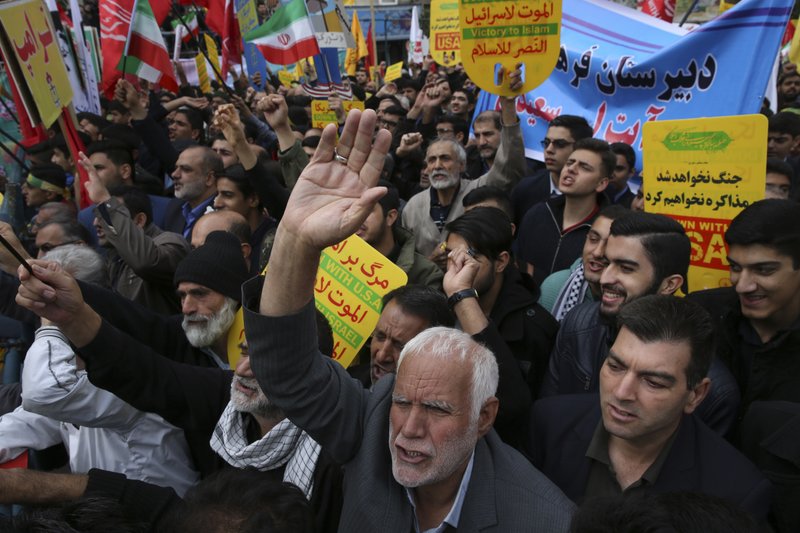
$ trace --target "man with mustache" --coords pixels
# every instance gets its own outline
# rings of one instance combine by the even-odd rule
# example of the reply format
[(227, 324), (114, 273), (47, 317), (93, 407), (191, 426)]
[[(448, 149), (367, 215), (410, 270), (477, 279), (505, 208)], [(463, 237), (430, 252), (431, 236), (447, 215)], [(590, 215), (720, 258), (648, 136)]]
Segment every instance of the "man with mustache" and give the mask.
[[(585, 303), (574, 308), (563, 320), (550, 359), (549, 368), (541, 389), (540, 398), (559, 394), (596, 393), (601, 368), (618, 333), (615, 321), (621, 309), (643, 296), (656, 294), (673, 295), (683, 286), (688, 270), (691, 246), (683, 227), (676, 221), (666, 216), (641, 212), (632, 212), (614, 221), (611, 226), (605, 252), (608, 263), (600, 278), (601, 294), (599, 302)], [(724, 365), (715, 358), (709, 373), (712, 383), (707, 399), (698, 408), (698, 416), (711, 428), (724, 435), (733, 427), (739, 400), (739, 392), (733, 377)]]
[[(445, 225), (463, 214), (462, 200), (471, 190), (486, 185), (492, 185), (509, 192), (522, 178), (525, 170), (523, 141), (516, 111), (514, 97), (501, 97), (500, 101), (502, 129), (500, 142), (490, 170), (477, 179), (472, 180), (462, 179), (461, 175), (466, 169), (467, 154), (464, 148), (457, 140), (438, 138), (429, 145), (425, 159), (426, 169), (431, 185), (429, 190), (424, 190), (411, 197), (402, 212), (402, 225), (414, 232), (416, 250), (443, 268), (446, 262), (446, 254), (443, 247), (437, 246), (446, 239)], [(518, 90), (522, 85), (520, 69), (516, 69), (509, 74), (511, 90)]]
[(697, 492), (725, 499), (760, 520), (766, 519), (771, 495), (771, 484), (748, 460), (729, 443), (698, 420), (694, 413), (704, 401), (712, 383), (707, 376), (714, 350), (713, 321), (707, 312), (696, 303), (667, 295), (647, 295), (621, 307), (616, 321), (619, 332), (599, 373), (599, 395), (575, 394), (547, 398), (535, 404), (530, 426), (530, 451), (533, 462), (577, 504), (591, 503), (594, 498), (670, 492)]

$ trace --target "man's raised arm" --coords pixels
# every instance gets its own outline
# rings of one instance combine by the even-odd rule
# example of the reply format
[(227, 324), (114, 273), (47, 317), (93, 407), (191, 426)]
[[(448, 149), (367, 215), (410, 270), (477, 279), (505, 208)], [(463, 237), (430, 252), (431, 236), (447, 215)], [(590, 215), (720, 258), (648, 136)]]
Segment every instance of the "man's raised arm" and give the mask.
[(374, 205), (387, 190), (376, 186), (391, 139), (388, 131), (380, 130), (373, 145), (372, 139), (375, 115), (371, 110), (363, 113), (352, 112), (348, 115), (339, 143), (335, 142), (336, 126), (326, 126), (315, 155), (302, 173), (291, 195), (276, 235), (268, 271), (265, 278), (259, 312), (269, 316), (281, 316), (296, 313), (312, 299), (314, 282), (321, 250), (352, 236), (371, 212)]
[(321, 356), (318, 350), (313, 302), (313, 288), (321, 251), (353, 234), (372, 211), (374, 205), (386, 190), (376, 186), (391, 139), (387, 130), (380, 130), (373, 145), (372, 138), (376, 118), (373, 110), (362, 112), (350, 111), (339, 142), (335, 145), (335, 126), (325, 128), (317, 152), (302, 173), (292, 193), (277, 231), (269, 266), (260, 295), (255, 281), (246, 283), (243, 296), (246, 336), (250, 346), (250, 364), (262, 388), (273, 404), (282, 409), (288, 418), (319, 442), (337, 462), (345, 463), (359, 450), (368, 394), (336, 361)]

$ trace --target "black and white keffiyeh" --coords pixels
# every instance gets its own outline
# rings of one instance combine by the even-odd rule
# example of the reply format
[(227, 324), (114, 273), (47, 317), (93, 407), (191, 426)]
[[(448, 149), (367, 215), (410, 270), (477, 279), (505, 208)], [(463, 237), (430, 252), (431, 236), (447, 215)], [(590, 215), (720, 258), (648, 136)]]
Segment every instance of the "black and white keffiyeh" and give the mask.
[(307, 498), (311, 496), (314, 480), (313, 476), (321, 448), (313, 439), (287, 419), (281, 421), (260, 439), (252, 443), (248, 443), (243, 415), (229, 402), (219, 420), (210, 441), (211, 448), (229, 464), (238, 468), (253, 467), (262, 471), (271, 470), (286, 465), (283, 480), (295, 485), (303, 491)]
[(553, 315), (560, 323), (569, 311), (584, 300), (589, 285), (585, 282), (583, 261), (578, 266), (570, 275), (565, 285), (562, 289), (553, 307)]

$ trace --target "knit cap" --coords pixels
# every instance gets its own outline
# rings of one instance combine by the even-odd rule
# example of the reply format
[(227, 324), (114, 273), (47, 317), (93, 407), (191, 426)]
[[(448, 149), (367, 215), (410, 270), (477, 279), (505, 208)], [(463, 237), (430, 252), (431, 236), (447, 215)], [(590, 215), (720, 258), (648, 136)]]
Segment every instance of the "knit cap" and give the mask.
[(214, 231), (208, 235), (204, 244), (193, 250), (178, 264), (174, 277), (175, 286), (182, 282), (190, 282), (198, 284), (220, 293), (237, 301), (241, 301), (241, 286), (250, 276), (242, 254), (241, 243), (233, 234), (223, 231)]

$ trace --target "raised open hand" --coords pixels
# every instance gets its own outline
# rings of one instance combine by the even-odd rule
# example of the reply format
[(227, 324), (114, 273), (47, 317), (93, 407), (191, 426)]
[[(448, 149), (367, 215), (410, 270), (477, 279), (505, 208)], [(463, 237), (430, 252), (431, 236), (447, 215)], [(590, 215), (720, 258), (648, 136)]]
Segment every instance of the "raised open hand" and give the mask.
[(374, 187), (380, 176), (391, 140), (391, 134), (385, 130), (380, 130), (372, 142), (376, 117), (372, 109), (362, 112), (354, 108), (348, 115), (338, 143), (336, 143), (336, 126), (331, 124), (324, 129), (318, 148), (294, 187), (281, 223), (281, 228), (299, 242), (314, 249), (321, 250), (352, 235), (371, 212), (374, 205), (386, 192), (384, 187)]
[(110, 194), (107, 187), (101, 180), (91, 161), (83, 152), (79, 152), (79, 163), (86, 171), (89, 179), (86, 184), (86, 190), (91, 201), (91, 202), (96, 204), (107, 201), (110, 197)]

